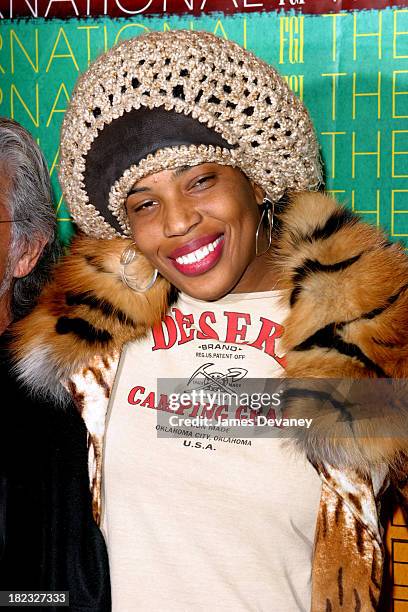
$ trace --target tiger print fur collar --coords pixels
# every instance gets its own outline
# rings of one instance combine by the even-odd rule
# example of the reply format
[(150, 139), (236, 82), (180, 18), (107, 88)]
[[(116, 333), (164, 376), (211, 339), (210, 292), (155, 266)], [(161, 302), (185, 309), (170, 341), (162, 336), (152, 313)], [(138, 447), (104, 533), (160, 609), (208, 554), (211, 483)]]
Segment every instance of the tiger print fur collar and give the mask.
[[(279, 229), (271, 260), (278, 270), (288, 297), (289, 315), (284, 323), (283, 348), (287, 358), (286, 377), (299, 379), (387, 377), (403, 379), (408, 375), (408, 260), (401, 245), (390, 243), (380, 231), (363, 222), (353, 213), (322, 193), (299, 193), (291, 196), (279, 217)], [(102, 361), (118, 354), (125, 343), (142, 337), (164, 314), (177, 297), (177, 291), (161, 276), (146, 294), (136, 293), (123, 285), (119, 271), (120, 256), (127, 243), (122, 239), (100, 240), (80, 236), (74, 240), (70, 252), (57, 267), (53, 282), (46, 287), (34, 311), (23, 320), (15, 324), (13, 349), (18, 375), (32, 391), (50, 394), (62, 401), (70, 379), (98, 355)], [(315, 464), (323, 462), (367, 472), (375, 465), (400, 466), (408, 446), (408, 413), (401, 393), (399, 408), (385, 413), (382, 419), (363, 419), (349, 407), (347, 418), (335, 423), (324, 418), (312, 400), (292, 399), (291, 414), (314, 419), (316, 426), (297, 434), (296, 443)], [(152, 267), (141, 257), (134, 272), (148, 278)], [(386, 422), (390, 433), (386, 439), (382, 433)]]

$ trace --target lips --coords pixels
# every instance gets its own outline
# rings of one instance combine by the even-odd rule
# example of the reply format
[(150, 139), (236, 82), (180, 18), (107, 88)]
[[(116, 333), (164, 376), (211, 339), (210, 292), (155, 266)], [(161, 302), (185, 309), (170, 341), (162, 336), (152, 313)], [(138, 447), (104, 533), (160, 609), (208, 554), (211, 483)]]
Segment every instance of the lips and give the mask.
[(205, 235), (201, 237), (191, 241), (187, 243), (181, 247), (175, 249), (170, 253), (168, 257), (172, 259), (186, 255), (200, 248), (213, 242), (223, 234), (218, 233), (217, 234)]
[(173, 251), (169, 259), (173, 266), (182, 273), (188, 276), (194, 276), (202, 274), (215, 266), (218, 262), (222, 253), (224, 245), (224, 234), (214, 234), (201, 237), (186, 244)]

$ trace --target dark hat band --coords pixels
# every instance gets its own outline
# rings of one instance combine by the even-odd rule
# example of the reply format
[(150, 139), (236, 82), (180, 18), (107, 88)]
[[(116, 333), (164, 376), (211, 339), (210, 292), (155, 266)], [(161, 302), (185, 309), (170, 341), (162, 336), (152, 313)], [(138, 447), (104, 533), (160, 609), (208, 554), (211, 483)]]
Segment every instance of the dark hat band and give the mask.
[(226, 142), (223, 137), (196, 119), (174, 111), (169, 111), (161, 107), (151, 109), (144, 107), (140, 107), (124, 114), (120, 117), (104, 127), (99, 136), (94, 140), (86, 157), (85, 177), (85, 187), (90, 202), (117, 231), (122, 231), (119, 221), (108, 207), (109, 203), (109, 194), (113, 184), (122, 177), (125, 171), (133, 165), (138, 165), (142, 159), (162, 149), (183, 145), (211, 145), (229, 149), (235, 148)]

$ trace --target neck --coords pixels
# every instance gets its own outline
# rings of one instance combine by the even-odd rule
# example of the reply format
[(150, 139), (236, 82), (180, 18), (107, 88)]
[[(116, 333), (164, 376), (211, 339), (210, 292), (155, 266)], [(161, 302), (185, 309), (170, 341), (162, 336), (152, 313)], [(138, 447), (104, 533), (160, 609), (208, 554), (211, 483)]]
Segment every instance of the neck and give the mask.
[(10, 305), (10, 298), (7, 292), (0, 297), (0, 335), (3, 334), (6, 329), (10, 324), (12, 320)]
[(281, 289), (282, 285), (279, 272), (276, 268), (275, 257), (271, 248), (265, 253), (253, 259), (245, 274), (230, 293), (245, 293), (265, 291), (276, 289), (277, 290)]

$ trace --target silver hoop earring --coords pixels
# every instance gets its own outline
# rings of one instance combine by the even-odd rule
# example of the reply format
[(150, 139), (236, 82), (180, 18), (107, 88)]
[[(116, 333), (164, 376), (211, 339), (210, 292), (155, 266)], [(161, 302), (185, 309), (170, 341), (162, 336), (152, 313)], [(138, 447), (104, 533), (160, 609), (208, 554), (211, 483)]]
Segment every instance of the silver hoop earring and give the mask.
[(140, 256), (140, 254), (136, 249), (136, 243), (132, 243), (127, 247), (126, 247), (122, 253), (120, 260), (121, 267), (120, 268), (120, 272), (122, 281), (125, 285), (131, 289), (136, 292), (145, 292), (152, 287), (156, 280), (157, 279), (158, 271), (159, 270), (155, 269), (151, 278), (149, 282), (143, 287), (141, 287), (134, 282), (134, 279), (126, 274), (126, 270), (127, 266), (134, 262), (136, 258)]
[[(265, 196), (262, 204), (263, 208), (260, 220), (257, 227), (256, 234), (256, 257), (265, 254), (269, 249), (271, 245), (272, 241), (272, 233), (274, 221), (274, 213), (275, 203), (270, 200), (267, 196)], [(265, 213), (267, 214), (268, 226), (268, 244), (267, 248), (263, 251), (259, 253), (258, 246), (258, 241), (260, 229), (262, 225)]]

